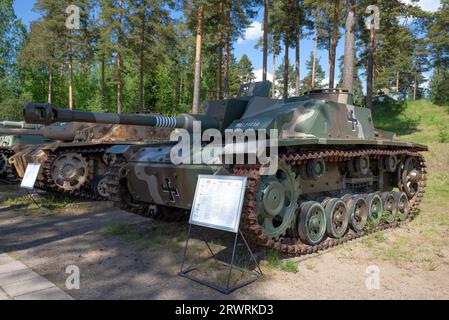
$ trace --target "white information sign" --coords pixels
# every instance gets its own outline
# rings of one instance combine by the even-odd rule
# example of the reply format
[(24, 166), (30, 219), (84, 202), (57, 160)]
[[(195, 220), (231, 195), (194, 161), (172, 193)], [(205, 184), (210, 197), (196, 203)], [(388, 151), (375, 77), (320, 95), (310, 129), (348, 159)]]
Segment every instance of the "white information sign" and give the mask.
[(27, 168), (21, 183), (21, 188), (30, 189), (31, 191), (34, 187), (41, 167), (41, 164), (39, 164), (31, 163), (27, 165)]
[(247, 177), (227, 176), (218, 176), (200, 175), (198, 181), (194, 201), (190, 218), (190, 224), (236, 233), (238, 233), (241, 214), (247, 181)]

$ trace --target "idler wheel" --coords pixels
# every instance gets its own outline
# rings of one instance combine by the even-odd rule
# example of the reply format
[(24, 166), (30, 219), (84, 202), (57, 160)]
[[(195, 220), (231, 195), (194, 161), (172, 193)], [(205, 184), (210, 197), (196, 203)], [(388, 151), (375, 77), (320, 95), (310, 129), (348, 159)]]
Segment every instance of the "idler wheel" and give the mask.
[(380, 224), (383, 212), (383, 206), (381, 197), (378, 195), (373, 193), (368, 195), (366, 200), (368, 207), (368, 212), (369, 220), (375, 227), (379, 225)]
[(326, 232), (328, 236), (334, 238), (338, 239), (344, 236), (348, 228), (349, 222), (349, 213), (346, 205), (344, 201), (337, 198), (335, 198), (328, 201), (325, 207), (326, 219), (327, 227)]
[(312, 201), (303, 203), (300, 207), (300, 211), (297, 228), (299, 236), (302, 242), (309, 245), (318, 245), (325, 239), (326, 235), (326, 229), (327, 225), (326, 220), (326, 214), (324, 209), (320, 203)]
[(399, 218), (400, 221), (405, 221), (410, 213), (410, 204), (407, 195), (403, 192), (399, 192), (395, 193), (395, 200), (397, 207), (397, 211)]
[(349, 212), (349, 219), (350, 225), (354, 231), (359, 232), (363, 231), (368, 219), (368, 206), (363, 196), (345, 196), (344, 199), (348, 208)]
[(86, 183), (88, 175), (88, 165), (86, 161), (81, 154), (75, 153), (66, 153), (68, 154), (63, 154), (56, 159), (54, 161), (51, 168), (51, 175), (52, 179), (57, 186), (65, 191), (70, 191), (77, 190)]
[(395, 198), (394, 193), (390, 192), (383, 192), (381, 196), (384, 211), (386, 215), (386, 222), (390, 224), (394, 222), (396, 218), (397, 210), (397, 206)]

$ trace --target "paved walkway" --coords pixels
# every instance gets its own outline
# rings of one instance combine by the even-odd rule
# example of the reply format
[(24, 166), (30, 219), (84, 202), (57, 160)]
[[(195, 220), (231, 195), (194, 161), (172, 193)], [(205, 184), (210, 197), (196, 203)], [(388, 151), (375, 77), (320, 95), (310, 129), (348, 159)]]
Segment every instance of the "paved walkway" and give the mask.
[(12, 258), (5, 254), (0, 253), (0, 300), (73, 300), (73, 298), (57, 287), (52, 283), (34, 272), (22, 263)]

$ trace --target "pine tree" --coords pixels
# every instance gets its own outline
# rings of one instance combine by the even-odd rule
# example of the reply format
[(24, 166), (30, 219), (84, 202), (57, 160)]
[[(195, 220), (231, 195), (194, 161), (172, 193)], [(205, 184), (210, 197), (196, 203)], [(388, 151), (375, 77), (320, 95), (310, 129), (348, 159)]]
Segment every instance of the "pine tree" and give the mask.
[(240, 81), (241, 84), (246, 83), (253, 82), (255, 79), (254, 68), (250, 60), (246, 54), (244, 54), (241, 58), (237, 65), (238, 74)]
[(313, 75), (314, 63), (313, 64), (314, 58), (313, 53), (311, 53), (310, 56), (309, 60), (306, 61), (306, 68), (308, 71), (307, 75), (304, 78), (302, 82), (302, 91), (305, 92), (312, 90), (312, 89), (323, 88), (323, 86), (322, 82), (324, 81), (325, 75), (325, 74), (319, 62), (319, 59), (316, 59), (315, 68), (315, 84), (316, 85), (312, 86), (312, 82), (311, 80)]

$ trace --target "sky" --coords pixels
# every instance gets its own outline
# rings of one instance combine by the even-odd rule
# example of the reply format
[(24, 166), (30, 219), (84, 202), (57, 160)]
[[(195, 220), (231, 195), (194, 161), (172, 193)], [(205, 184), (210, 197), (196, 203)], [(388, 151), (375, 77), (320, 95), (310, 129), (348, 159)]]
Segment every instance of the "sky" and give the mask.
[[(240, 59), (243, 54), (247, 54), (253, 64), (257, 80), (262, 80), (262, 52), (254, 47), (262, 35), (262, 11), (259, 16), (245, 32), (245, 36), (238, 40), (234, 45), (234, 53), (237, 59)], [(38, 14), (32, 11), (35, 0), (14, 0), (14, 6), (16, 14), (27, 26), (30, 22), (39, 18)], [(310, 38), (301, 40), (300, 54), (301, 68), (300, 67), (301, 79), (307, 74), (305, 63), (313, 49), (313, 39)], [(440, 5), (440, 0), (419, 0), (418, 5), (423, 9), (432, 12), (436, 11)], [(326, 50), (319, 50), (318, 55), (322, 67), (326, 74), (324, 83), (328, 81), (329, 70), (328, 65), (328, 54)], [(342, 35), (337, 47), (337, 58), (344, 54), (344, 30), (341, 29)], [(269, 80), (272, 80), (272, 57), (269, 57), (268, 64)], [(295, 52), (293, 47), (289, 52), (292, 61), (294, 62)], [(335, 75), (337, 80), (340, 72), (337, 62)], [(411, 0), (400, 0), (405, 3), (411, 3)], [(283, 52), (277, 60), (279, 65)], [(429, 72), (426, 76), (430, 76)]]

